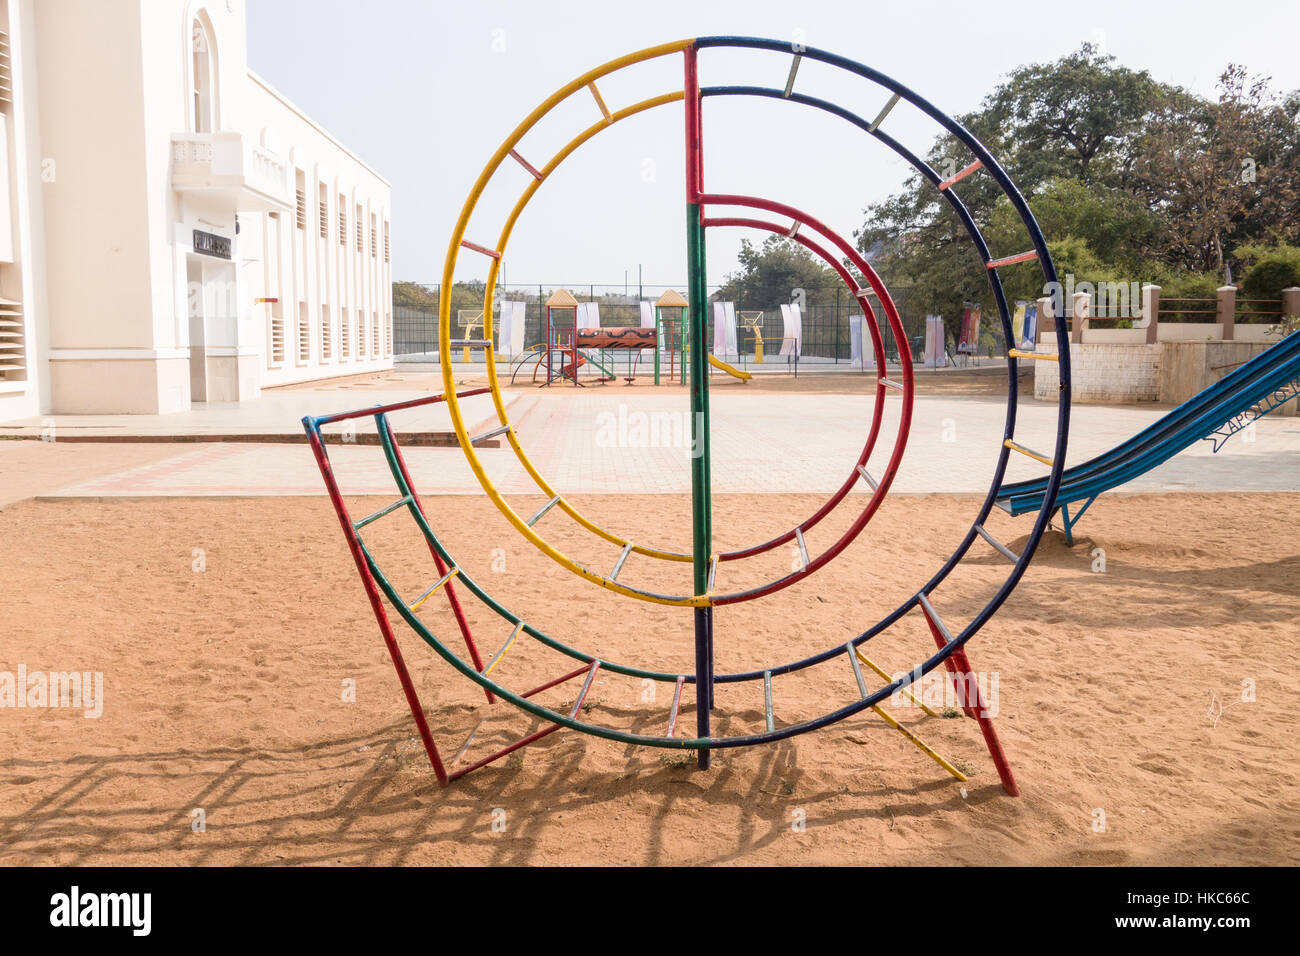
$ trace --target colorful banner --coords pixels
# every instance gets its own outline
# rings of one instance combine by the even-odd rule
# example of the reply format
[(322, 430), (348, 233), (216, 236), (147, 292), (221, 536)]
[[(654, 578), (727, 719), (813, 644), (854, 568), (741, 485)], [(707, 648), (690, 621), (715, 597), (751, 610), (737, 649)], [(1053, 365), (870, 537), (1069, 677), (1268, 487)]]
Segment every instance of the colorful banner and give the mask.
[(981, 319), (981, 308), (978, 304), (973, 306), (967, 306), (962, 312), (961, 335), (958, 346), (958, 351), (965, 353), (975, 353), (978, 349), (980, 323)]
[(1037, 305), (1018, 299), (1012, 321), (1013, 340), (1017, 347), (1026, 350), (1033, 350), (1036, 342)]

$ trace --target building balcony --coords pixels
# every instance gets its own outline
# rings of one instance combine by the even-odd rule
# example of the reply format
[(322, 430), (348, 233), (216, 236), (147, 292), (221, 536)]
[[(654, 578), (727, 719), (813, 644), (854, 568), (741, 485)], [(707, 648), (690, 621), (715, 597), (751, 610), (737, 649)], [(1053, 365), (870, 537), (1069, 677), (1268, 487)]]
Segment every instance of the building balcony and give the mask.
[(172, 136), (171, 161), (171, 187), (178, 192), (203, 196), (228, 206), (237, 212), (284, 212), (293, 208), (294, 196), (287, 164), (272, 151), (249, 141), (243, 134), (231, 130), (214, 133), (177, 133)]

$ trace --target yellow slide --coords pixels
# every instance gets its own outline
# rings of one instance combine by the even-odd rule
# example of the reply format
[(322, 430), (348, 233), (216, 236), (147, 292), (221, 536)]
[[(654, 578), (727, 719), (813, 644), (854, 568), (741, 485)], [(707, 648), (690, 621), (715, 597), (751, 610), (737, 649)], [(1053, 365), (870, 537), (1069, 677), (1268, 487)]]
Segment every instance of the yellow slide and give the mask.
[(752, 378), (752, 373), (740, 370), (731, 365), (720, 360), (713, 355), (709, 353), (708, 358), (709, 363), (715, 367), (741, 380), (746, 382)]

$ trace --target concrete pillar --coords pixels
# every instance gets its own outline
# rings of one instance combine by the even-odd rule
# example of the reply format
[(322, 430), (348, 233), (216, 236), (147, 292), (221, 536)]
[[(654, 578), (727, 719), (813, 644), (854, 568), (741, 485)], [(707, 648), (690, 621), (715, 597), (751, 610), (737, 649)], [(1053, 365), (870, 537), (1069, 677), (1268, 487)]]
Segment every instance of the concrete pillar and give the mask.
[(1235, 317), (1237, 290), (1235, 286), (1230, 285), (1217, 288), (1217, 319), (1222, 328), (1222, 341), (1234, 341), (1235, 329)]
[(1292, 316), (1300, 316), (1300, 287), (1293, 286), (1282, 290), (1282, 309), (1283, 317)]
[[(1036, 299), (1037, 311), (1037, 318), (1036, 339), (1040, 339), (1046, 330), (1052, 334), (1053, 344), (1055, 345), (1054, 317), (1052, 307), (1052, 299), (1049, 295)], [(1035, 351), (1039, 342), (1034, 341)]]
[(1147, 284), (1142, 287), (1142, 326), (1146, 331), (1146, 344), (1155, 344), (1158, 340), (1158, 326), (1159, 304), (1161, 287), (1153, 284)]
[(1091, 299), (1087, 293), (1077, 292), (1073, 294), (1072, 304), (1071, 342), (1076, 343), (1082, 343), (1083, 332), (1088, 326), (1088, 320), (1091, 314)]

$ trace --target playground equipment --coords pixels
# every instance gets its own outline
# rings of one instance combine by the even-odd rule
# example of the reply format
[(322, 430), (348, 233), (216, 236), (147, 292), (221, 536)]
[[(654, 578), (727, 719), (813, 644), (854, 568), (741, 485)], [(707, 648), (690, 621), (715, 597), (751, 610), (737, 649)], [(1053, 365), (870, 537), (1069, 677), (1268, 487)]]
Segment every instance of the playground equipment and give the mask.
[(1201, 440), (1212, 440), (1216, 453), (1231, 436), (1300, 394), (1300, 332), (1296, 332), (1243, 364), (1136, 435), (1099, 456), (1064, 471), (1058, 493), (1050, 499), (1043, 481), (1034, 480), (1007, 484), (998, 492), (997, 505), (1012, 515), (1043, 511), (1061, 515), (1067, 542), (1073, 544), (1073, 528), (1100, 494), (1136, 478)]
[(744, 382), (748, 382), (752, 377), (751, 373), (738, 369), (718, 357), (718, 354), (739, 357), (736, 318), (733, 302), (714, 302), (714, 340), (712, 353), (707, 357), (711, 367), (716, 368)]
[(689, 302), (677, 291), (670, 289), (661, 295), (654, 305), (654, 311), (657, 346), (655, 350), (654, 383), (660, 385), (661, 355), (666, 354), (669, 362), (667, 381), (673, 381), (675, 377), (685, 375), (686, 347), (686, 337), (684, 333)]
[[(511, 377), (512, 384), (520, 369), (531, 359), (535, 361), (532, 378), (535, 384), (540, 369), (545, 366), (546, 376), (542, 386), (550, 385), (557, 380), (566, 380), (575, 385), (582, 385), (578, 372), (589, 364), (598, 371), (597, 380), (601, 382), (614, 381), (617, 377), (612, 365), (606, 364), (604, 353), (608, 348), (628, 352), (628, 375), (624, 378), (630, 383), (635, 377), (633, 352), (655, 347), (653, 334), (640, 328), (600, 327), (598, 303), (580, 303), (566, 289), (558, 289), (546, 301), (546, 343), (518, 353)], [(556, 313), (572, 313), (571, 321), (566, 322)], [(583, 322), (594, 322), (594, 326), (583, 326)], [(599, 357), (591, 353), (597, 350), (601, 353)]]
[(708, 361), (711, 367), (716, 368), (744, 382), (747, 382), (752, 379), (752, 373), (738, 369), (731, 365), (719, 359), (714, 354), (708, 354)]
[[(912, 362), (904, 359), (893, 378), (887, 365), (883, 330), (899, 343), (908, 341), (897, 310), (878, 274), (852, 244), (801, 209), (759, 197), (709, 192), (704, 187), (702, 103), (739, 96), (760, 97), (826, 112), (855, 126), (899, 155), (936, 189), (964, 226), (982, 260), (1004, 330), (1010, 332), (1010, 315), (999, 270), (1035, 260), (1046, 283), (1057, 279), (1044, 237), (1022, 197), (993, 156), (970, 132), (903, 85), (862, 64), (828, 52), (780, 41), (740, 37), (706, 37), (654, 46), (590, 70), (548, 97), (499, 147), (472, 188), (453, 230), (443, 271), (443, 288), (450, 287), (461, 248), (489, 258), (484, 311), (486, 317), (514, 225), (536, 191), (566, 157), (608, 126), (664, 104), (685, 104), (686, 219), (689, 281), (679, 346), (688, 351), (692, 436), (692, 541), (688, 550), (632, 541), (598, 525), (548, 483), (528, 456), (509, 416), (489, 353), (487, 387), (457, 392), (450, 364), (442, 364), (443, 392), (413, 401), (304, 420), (304, 426), (431, 764), (442, 783), (464, 775), (562, 728), (631, 744), (696, 751), (699, 767), (708, 768), (713, 750), (770, 743), (830, 725), (871, 708), (960, 780), (964, 775), (880, 710), (881, 703), (941, 666), (958, 682), (964, 712), (977, 722), (1005, 790), (1014, 796), (1018, 789), (977, 686), (965, 646), (1007, 600), (1022, 577), (1046, 528), (1061, 478), (1069, 425), (1069, 335), (1063, 318), (1055, 318), (1061, 384), (1056, 437), (1051, 456), (1040, 456), (1015, 441), (1018, 359), (1047, 357), (1008, 352), (1008, 398), (1004, 432), (990, 488), (957, 547), (938, 569), (900, 604), (864, 630), (844, 635), (813, 656), (741, 672), (714, 672), (714, 609), (766, 597), (811, 577), (852, 543), (881, 506), (900, 465), (910, 427), (914, 388)], [(844, 482), (817, 511), (779, 536), (728, 552), (713, 551), (712, 532), (707, 306), (704, 246), (705, 230), (737, 226), (787, 235), (824, 260), (862, 304), (876, 367), (875, 402), (863, 449)], [(486, 495), (512, 527), (541, 553), (583, 581), (622, 596), (667, 608), (690, 608), (694, 627), (694, 670), (657, 670), (600, 658), (549, 635), (497, 601), (455, 561), (434, 529), (434, 513), (420, 501), (389, 419), (406, 409), (445, 402), (463, 453)], [(473, 733), (448, 766), (443, 760), (396, 642), (388, 607), (457, 672), (480, 686), (490, 702), (500, 699), (547, 722), (546, 727), (457, 769)], [(331, 468), (321, 429), (335, 422), (372, 416), (399, 498), (358, 521), (351, 517)], [(662, 734), (594, 723), (579, 716), (597, 673), (622, 675), (673, 687)], [(1046, 462), (1040, 512), (1018, 555), (991, 535), (985, 526), (1013, 451)], [(413, 598), (400, 594), (361, 532), (394, 512), (409, 515), (427, 542), (436, 574), (429, 588)], [(1032, 250), (995, 258), (954, 186), (981, 169), (1003, 193), (1026, 231)], [(886, 119), (904, 99), (968, 150), (974, 162), (948, 180), (889, 135)], [(979, 541), (1008, 561), (1008, 573), (982, 607), (971, 615), (941, 614), (938, 590)], [(717, 48), (762, 51), (790, 69), (784, 87), (698, 85), (697, 60)], [(558, 104), (574, 96), (591, 98), (594, 122), (541, 167), (532, 165), (516, 150), (526, 133)], [(857, 695), (827, 700), (826, 711), (785, 722), (777, 717), (780, 678), (815, 667), (852, 676)], [(683, 87), (610, 111), (596, 83), (608, 75), (647, 61), (681, 56)], [(469, 241), (466, 231), (485, 187), (508, 159), (521, 164), (532, 177), (491, 246)], [(477, 451), (482, 442), (501, 435), (546, 500), (530, 517), (516, 512), (495, 487)], [(800, 62), (811, 59), (864, 86), (857, 97), (883, 94), (885, 101), (873, 120), (794, 89)], [(863, 645), (884, 632), (914, 628), (932, 638), (936, 649), (897, 680), (867, 657)], [(606, 574), (574, 561), (544, 537), (538, 525), (553, 512), (552, 523), (564, 516), (609, 545), (612, 570)], [(521, 643), (579, 665), (530, 691), (512, 690), (501, 675), (503, 658)], [(748, 686), (763, 703), (764, 729), (716, 734), (711, 729), (718, 683)], [(772, 581), (739, 589), (724, 586), (732, 564), (780, 547), (798, 548), (799, 566)], [(460, 587), (503, 621), (504, 644), (485, 662), (462, 611)], [(865, 487), (864, 504), (845, 532), (819, 550), (808, 538), (853, 489)], [(690, 569), (689, 580), (669, 594), (628, 582), (634, 559)], [(469, 656), (461, 657), (418, 613), (438, 590), (446, 595)], [(476, 435), (469, 434), (460, 401), (488, 393), (499, 423)], [(582, 678), (572, 706), (561, 712), (537, 702), (537, 694)], [(695, 734), (676, 733), (687, 684), (694, 688)], [(451, 344), (450, 302), (442, 301), (438, 334), (443, 355)], [(892, 440), (883, 441), (886, 397), (897, 412)], [(869, 687), (864, 663), (882, 682)], [(484, 348), (491, 349), (490, 320)]]

